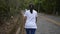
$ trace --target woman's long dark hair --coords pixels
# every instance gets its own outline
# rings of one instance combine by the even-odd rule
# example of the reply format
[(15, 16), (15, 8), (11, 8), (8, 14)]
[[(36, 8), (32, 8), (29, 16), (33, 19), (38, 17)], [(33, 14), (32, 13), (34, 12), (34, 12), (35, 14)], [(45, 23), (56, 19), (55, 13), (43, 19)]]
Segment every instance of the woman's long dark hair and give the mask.
[(33, 13), (34, 5), (32, 4), (30, 4), (29, 7), (31, 13)]

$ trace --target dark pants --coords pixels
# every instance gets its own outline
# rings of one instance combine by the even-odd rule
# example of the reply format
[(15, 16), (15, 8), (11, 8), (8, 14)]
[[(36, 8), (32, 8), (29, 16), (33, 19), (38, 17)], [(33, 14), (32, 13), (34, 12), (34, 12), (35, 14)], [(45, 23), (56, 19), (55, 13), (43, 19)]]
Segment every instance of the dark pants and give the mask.
[(36, 29), (26, 29), (26, 34), (35, 34)]

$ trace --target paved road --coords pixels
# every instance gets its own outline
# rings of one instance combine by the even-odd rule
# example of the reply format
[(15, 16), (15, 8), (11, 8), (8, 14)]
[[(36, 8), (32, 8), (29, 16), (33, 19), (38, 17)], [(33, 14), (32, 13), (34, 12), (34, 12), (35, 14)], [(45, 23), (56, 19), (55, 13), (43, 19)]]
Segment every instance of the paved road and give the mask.
[(60, 34), (60, 17), (52, 16), (41, 14), (39, 12), (38, 17), (37, 25), (38, 27), (36, 33), (37, 34)]

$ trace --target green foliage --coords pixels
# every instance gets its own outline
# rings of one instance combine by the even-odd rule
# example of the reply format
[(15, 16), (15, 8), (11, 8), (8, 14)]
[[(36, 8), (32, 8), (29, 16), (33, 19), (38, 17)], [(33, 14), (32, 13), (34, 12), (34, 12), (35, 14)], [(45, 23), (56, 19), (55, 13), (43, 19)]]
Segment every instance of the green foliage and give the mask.
[(3, 23), (1, 22), (5, 23), (3, 22), (10, 19), (12, 17), (10, 16), (15, 16), (19, 14), (20, 13), (20, 9), (24, 8), (23, 7), (23, 1), (25, 0), (0, 0), (0, 23)]
[(60, 11), (60, 6), (59, 2), (60, 2), (59, 0), (35, 0), (35, 7), (38, 11), (51, 14), (56, 14), (57, 11), (59, 15)]
[(52, 1), (54, 0), (46, 0), (45, 2), (44, 0), (43, 6), (42, 4), (43, 8), (46, 8), (44, 10), (49, 12), (46, 13), (50, 13), (54, 7), (55, 6), (57, 5), (54, 3), (57, 3)]
[(3, 19), (7, 19), (11, 17), (12, 16), (14, 16), (18, 14), (21, 8), (22, 9), (28, 8), (28, 6), (31, 2), (32, 3), (35, 5), (35, 9), (38, 11), (48, 13), (53, 14), (54, 12), (54, 15), (57, 11), (59, 15), (60, 11), (60, 6), (59, 2), (60, 2), (59, 0), (0, 0), (0, 22), (3, 21), (5, 20)]

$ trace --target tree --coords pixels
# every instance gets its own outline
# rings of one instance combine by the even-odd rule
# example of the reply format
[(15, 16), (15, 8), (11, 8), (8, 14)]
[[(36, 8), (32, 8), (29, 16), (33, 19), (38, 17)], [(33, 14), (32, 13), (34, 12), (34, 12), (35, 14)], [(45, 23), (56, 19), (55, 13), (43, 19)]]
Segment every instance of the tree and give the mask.
[(3, 22), (4, 24), (4, 19), (6, 21), (10, 19), (11, 16), (15, 16), (19, 14), (20, 13), (20, 9), (24, 8), (23, 7), (23, 1), (25, 0), (0, 0), (0, 23)]

